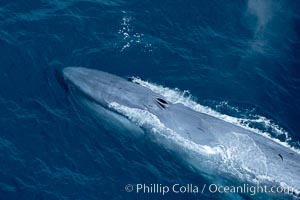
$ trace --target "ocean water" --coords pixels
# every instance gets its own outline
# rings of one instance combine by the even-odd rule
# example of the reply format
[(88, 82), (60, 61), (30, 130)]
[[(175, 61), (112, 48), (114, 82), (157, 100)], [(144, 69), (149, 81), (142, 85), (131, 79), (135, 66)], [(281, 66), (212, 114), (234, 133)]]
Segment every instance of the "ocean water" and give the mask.
[[(189, 107), (252, 130), (298, 151), (300, 147), (300, 58), (300, 3), (295, 0), (194, 1), (169, 0), (164, 1), (80, 0), (63, 1), (59, 0), (0, 0), (0, 188), (0, 200), (13, 199), (184, 199), (295, 199), (292, 195), (248, 194), (189, 193), (177, 194), (144, 194), (124, 191), (127, 184), (160, 184), (170, 186), (176, 183), (181, 185), (194, 184), (199, 186), (213, 183), (209, 176), (195, 168), (193, 164), (184, 159), (179, 151), (173, 151), (159, 144), (147, 137), (136, 137), (129, 131), (99, 119), (95, 114), (76, 102), (65, 86), (61, 73), (62, 69), (68, 66), (78, 66), (106, 71), (124, 77), (134, 76), (136, 81), (175, 101), (179, 101)], [(221, 175), (217, 182), (224, 182)], [(198, 160), (200, 168), (202, 160)]]

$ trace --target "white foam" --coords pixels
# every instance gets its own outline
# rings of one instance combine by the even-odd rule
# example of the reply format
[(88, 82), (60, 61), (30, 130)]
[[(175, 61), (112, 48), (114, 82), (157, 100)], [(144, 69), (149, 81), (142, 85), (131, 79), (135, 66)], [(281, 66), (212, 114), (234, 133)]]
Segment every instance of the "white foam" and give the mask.
[[(219, 137), (219, 144), (223, 147), (224, 153), (222, 156), (225, 164), (228, 164), (234, 167), (231, 168), (237, 169), (241, 168), (253, 174), (268, 174), (268, 169), (267, 165), (266, 156), (256, 144), (251, 137), (247, 135), (234, 132), (230, 132), (232, 133), (227, 133)], [(240, 151), (240, 149), (244, 149), (244, 151)], [(252, 159), (254, 157), (257, 159)]]
[[(263, 116), (250, 114), (248, 117), (249, 118), (237, 118), (236, 116), (236, 119), (238, 119), (240, 124), (242, 124), (248, 126), (252, 123), (257, 123), (261, 125), (267, 129), (271, 130), (272, 134), (273, 135), (278, 136), (283, 135), (285, 136), (285, 140), (286, 142), (291, 141), (291, 137), (289, 135), (287, 131), (286, 131), (278, 125), (274, 123), (269, 119)], [(224, 107), (224, 106), (232, 110), (236, 113), (241, 113), (240, 109), (239, 108), (230, 106), (227, 101), (222, 101), (217, 104), (216, 107)]]
[[(261, 116), (256, 116), (256, 119), (250, 119), (233, 117), (228, 115), (222, 114), (206, 106), (204, 106), (192, 100), (192, 97), (188, 90), (180, 91), (178, 88), (172, 89), (141, 80), (141, 78), (133, 77), (132, 81), (153, 91), (160, 94), (166, 98), (170, 102), (175, 104), (180, 103), (198, 112), (204, 113), (223, 120), (230, 123), (234, 124), (261, 135), (283, 146), (284, 146), (297, 153), (300, 154), (300, 150), (293, 147), (288, 143), (291, 139), (287, 131), (284, 130), (276, 124), (272, 123), (270, 120), (265, 117)], [(249, 126), (249, 122), (263, 123), (267, 127), (271, 128), (273, 130), (279, 135), (284, 134), (287, 140), (283, 142), (276, 138), (272, 137), (269, 133)]]
[[(214, 147), (198, 144), (188, 139), (183, 137), (179, 134), (163, 124), (158, 117), (148, 111), (135, 108), (126, 107), (115, 102), (109, 104), (109, 106), (117, 112), (123, 115), (137, 125), (145, 129), (149, 130), (153, 133), (172, 141), (186, 150), (206, 157), (207, 164), (215, 163), (212, 167), (216, 166), (219, 170), (236, 176), (243, 180), (247, 180), (251, 182), (258, 182), (265, 181), (276, 182), (276, 178), (268, 175), (268, 169), (265, 156), (255, 144), (251, 138), (237, 133), (228, 133), (229, 136), (224, 135), (224, 137), (233, 137), (228, 140), (220, 138), (219, 145)], [(253, 131), (292, 149), (298, 153), (299, 149), (294, 149), (286, 142), (281, 142), (275, 138), (273, 138), (268, 134), (257, 129), (251, 128), (244, 123), (247, 120), (252, 122), (263, 123), (267, 126), (274, 127), (278, 133), (288, 135), (288, 133), (265, 117), (258, 117), (255, 119), (243, 119), (230, 116), (219, 113), (208, 107), (198, 104), (190, 98), (191, 96), (188, 91), (181, 91), (177, 89), (171, 89), (153, 84), (142, 80), (138, 78), (133, 78), (133, 81), (162, 95), (169, 101), (173, 103), (181, 103), (195, 111), (205, 113), (210, 115)], [(242, 148), (249, 150), (242, 154), (238, 150)], [(260, 157), (257, 160), (249, 159), (249, 157)], [(286, 183), (285, 188), (290, 187)], [(202, 166), (199, 170), (204, 170)], [(196, 162), (195, 167), (198, 167)]]

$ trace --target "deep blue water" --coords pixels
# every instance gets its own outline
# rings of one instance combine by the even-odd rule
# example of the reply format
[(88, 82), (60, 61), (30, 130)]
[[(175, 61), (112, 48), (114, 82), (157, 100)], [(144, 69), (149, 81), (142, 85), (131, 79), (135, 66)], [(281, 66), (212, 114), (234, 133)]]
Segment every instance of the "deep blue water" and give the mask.
[[(207, 183), (205, 177), (182, 160), (173, 152), (144, 138), (136, 139), (125, 130), (110, 128), (72, 100), (64, 86), (60, 73), (63, 68), (69, 66), (79, 66), (101, 70), (122, 76), (138, 76), (145, 80), (161, 85), (182, 90), (189, 90), (197, 102), (228, 115), (250, 119), (254, 116), (263, 116), (289, 134), (292, 139), (289, 144), (299, 149), (300, 133), (300, 58), (300, 4), (297, 0), (279, 1), (266, 0), (232, 1), (191, 1), (169, 0), (165, 1), (77, 0), (64, 1), (60, 0), (0, 0), (0, 178), (0, 199), (179, 199), (223, 199), (224, 196), (215, 194), (149, 195), (126, 193), (123, 187), (129, 183), (162, 183), (166, 185), (176, 183)], [(254, 123), (250, 125), (285, 141), (285, 136), (277, 135), (271, 128), (260, 123)], [(258, 199), (267, 197), (241, 195), (246, 199)]]

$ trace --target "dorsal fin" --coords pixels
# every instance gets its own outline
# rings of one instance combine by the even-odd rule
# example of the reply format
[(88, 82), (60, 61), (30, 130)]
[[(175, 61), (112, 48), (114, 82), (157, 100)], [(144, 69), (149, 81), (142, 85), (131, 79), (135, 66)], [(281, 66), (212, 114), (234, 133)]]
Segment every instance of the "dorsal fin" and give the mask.
[(283, 156), (280, 154), (277, 155), (281, 158), (282, 162), (283, 160)]

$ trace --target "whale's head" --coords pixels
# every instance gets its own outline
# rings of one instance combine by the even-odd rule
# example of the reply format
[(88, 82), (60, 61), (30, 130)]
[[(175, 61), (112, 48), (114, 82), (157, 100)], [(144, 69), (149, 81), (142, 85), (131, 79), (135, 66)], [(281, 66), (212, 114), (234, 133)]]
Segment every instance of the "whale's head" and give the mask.
[(129, 107), (133, 108), (137, 108), (145, 110), (162, 109), (162, 105), (167, 102), (160, 102), (162, 97), (161, 96), (142, 86), (117, 76), (104, 72), (96, 70), (79, 67), (68, 67), (63, 70), (63, 75), (68, 87), (83, 95), (87, 99), (96, 103), (104, 107), (108, 107), (113, 102)]

